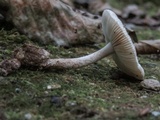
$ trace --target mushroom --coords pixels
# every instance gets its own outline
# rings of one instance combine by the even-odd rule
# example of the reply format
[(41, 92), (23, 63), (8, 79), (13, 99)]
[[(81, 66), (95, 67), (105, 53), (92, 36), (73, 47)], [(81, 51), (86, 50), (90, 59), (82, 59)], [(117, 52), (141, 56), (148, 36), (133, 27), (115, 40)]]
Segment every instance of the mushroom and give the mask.
[(110, 10), (106, 10), (103, 12), (102, 19), (102, 28), (105, 39), (108, 44), (101, 49), (93, 53), (92, 54), (77, 58), (65, 58), (53, 59), (49, 59), (44, 63), (41, 64), (42, 67), (47, 68), (76, 68), (88, 65), (93, 63), (111, 54), (113, 54), (113, 58), (115, 62), (122, 71), (127, 74), (135, 78), (142, 80), (144, 79), (144, 71), (142, 67), (139, 63), (137, 57), (135, 48), (132, 42), (130, 37), (127, 32), (122, 23), (118, 18), (115, 13)]
[(144, 78), (144, 71), (142, 67), (139, 63), (137, 57), (135, 48), (130, 37), (127, 32), (122, 23), (118, 18), (115, 13), (110, 10), (106, 10), (103, 12), (102, 19), (102, 25), (103, 33), (105, 36), (105, 41), (111, 43), (114, 50), (113, 58), (115, 62), (121, 70), (127, 74), (141, 80), (145, 79)]

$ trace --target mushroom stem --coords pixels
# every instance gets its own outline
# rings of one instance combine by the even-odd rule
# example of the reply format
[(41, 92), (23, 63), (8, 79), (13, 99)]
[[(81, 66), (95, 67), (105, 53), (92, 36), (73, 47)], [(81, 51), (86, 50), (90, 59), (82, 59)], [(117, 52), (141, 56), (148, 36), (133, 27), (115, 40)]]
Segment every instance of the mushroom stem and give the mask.
[(53, 59), (49, 59), (40, 65), (42, 65), (42, 67), (47, 68), (57, 68), (61, 69), (70, 68), (77, 68), (81, 67), (86, 66), (95, 62), (113, 53), (114, 51), (112, 46), (111, 43), (109, 43), (101, 49), (93, 53), (82, 57), (76, 58), (67, 58)]

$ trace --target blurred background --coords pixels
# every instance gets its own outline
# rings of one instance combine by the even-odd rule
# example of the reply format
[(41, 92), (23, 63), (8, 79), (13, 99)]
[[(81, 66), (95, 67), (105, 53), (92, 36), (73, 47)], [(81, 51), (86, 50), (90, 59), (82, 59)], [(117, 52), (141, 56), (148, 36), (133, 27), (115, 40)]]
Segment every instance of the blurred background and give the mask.
[(137, 26), (149, 27), (153, 29), (159, 29), (160, 23), (160, 7), (159, 9), (160, 1), (158, 0), (119, 0), (64, 0), (62, 1), (68, 4), (74, 8), (80, 9), (91, 13), (97, 15), (101, 15), (104, 9), (110, 9), (114, 11), (125, 23), (130, 23), (130, 27), (134, 28), (135, 24)]

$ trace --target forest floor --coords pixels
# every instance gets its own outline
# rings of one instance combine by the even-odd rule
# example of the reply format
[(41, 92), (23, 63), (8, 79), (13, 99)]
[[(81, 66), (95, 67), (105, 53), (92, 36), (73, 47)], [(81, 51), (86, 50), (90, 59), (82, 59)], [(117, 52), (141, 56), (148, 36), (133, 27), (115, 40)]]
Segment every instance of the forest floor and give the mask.
[[(59, 70), (45, 71), (33, 68), (23, 67), (15, 72), (6, 77), (0, 76), (0, 107), (1, 111), (0, 116), (1, 118), (4, 114), (8, 120), (20, 120), (27, 119), (31, 118), (31, 120), (52, 120), (54, 117), (54, 120), (59, 120), (70, 119), (68, 120), (81, 119), (94, 120), (103, 119), (135, 119), (153, 119), (158, 118), (150, 114), (154, 111), (160, 111), (160, 94), (153, 91), (147, 91), (141, 88), (139, 84), (141, 82), (129, 77), (121, 72), (117, 67), (111, 57), (108, 57), (101, 60), (96, 63), (83, 68), (76, 69), (72, 70)], [(1, 27), (0, 34), (0, 61), (10, 57), (14, 49), (31, 40), (23, 35), (20, 35), (15, 29), (7, 30)], [(53, 58), (64, 57), (76, 57), (88, 54), (93, 52), (101, 48), (106, 43), (101, 43), (97, 45), (91, 45), (79, 46), (68, 48), (61, 48), (50, 45), (46, 46), (40, 45), (51, 53)], [(160, 80), (160, 62), (158, 56), (154, 55), (139, 55), (139, 60), (145, 71), (145, 78), (151, 78)], [(149, 39), (153, 38), (156, 39), (160, 38), (159, 31), (148, 29), (137, 31), (138, 39)], [(143, 112), (148, 110), (150, 111), (143, 115)]]
[[(62, 70), (41, 70), (29, 67), (23, 67), (6, 77), (0, 76), (0, 119), (5, 120), (5, 115), (8, 120), (79, 120), (105, 120), (107, 119), (112, 120), (120, 120), (118, 119), (129, 120), (133, 119), (140, 120), (151, 120), (160, 119), (160, 116), (153, 115), (154, 111), (160, 112), (160, 93), (144, 89), (140, 87), (140, 81), (134, 79), (121, 72), (114, 62), (111, 56), (109, 56), (91, 65), (82, 68), (71, 70), (72, 69)], [(2, 25), (0, 28), (0, 61), (7, 58), (10, 58), (14, 49), (30, 41), (26, 36), (22, 35), (15, 29), (7, 29)], [(91, 45), (77, 46), (68, 48), (58, 47), (51, 45), (39, 45), (51, 53), (53, 58), (61, 58), (59, 57), (68, 58), (82, 56), (93, 52), (99, 49), (105, 45), (105, 43), (100, 43), (95, 45)], [(151, 78), (160, 80), (160, 58), (156, 55), (138, 55), (139, 61), (145, 71), (145, 78), (147, 79)], [(160, 31), (158, 30), (147, 28), (143, 28), (136, 31), (139, 40), (143, 40), (160, 39)]]

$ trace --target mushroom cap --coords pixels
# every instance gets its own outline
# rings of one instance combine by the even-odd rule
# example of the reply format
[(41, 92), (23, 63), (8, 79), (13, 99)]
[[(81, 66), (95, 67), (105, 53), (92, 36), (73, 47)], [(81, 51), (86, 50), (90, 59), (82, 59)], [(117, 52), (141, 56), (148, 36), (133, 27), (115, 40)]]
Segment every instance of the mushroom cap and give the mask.
[(143, 80), (144, 78), (144, 71), (141, 65), (139, 64), (135, 48), (130, 37), (127, 32), (124, 26), (115, 13), (110, 10), (106, 10), (103, 12), (102, 19), (102, 27), (103, 33), (105, 37), (106, 42), (111, 42), (112, 45), (114, 50), (113, 58), (118, 67), (125, 73), (129, 75), (138, 79)]

